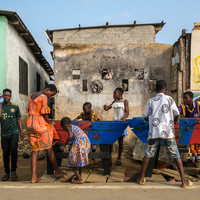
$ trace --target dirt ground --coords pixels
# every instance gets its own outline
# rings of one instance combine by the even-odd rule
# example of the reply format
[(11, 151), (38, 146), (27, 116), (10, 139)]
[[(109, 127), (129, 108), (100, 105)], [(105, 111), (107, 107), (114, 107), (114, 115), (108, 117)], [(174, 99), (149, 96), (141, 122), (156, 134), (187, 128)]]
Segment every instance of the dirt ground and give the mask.
[[(30, 181), (31, 179), (31, 159), (29, 158), (30, 159), (25, 159), (22, 157), (18, 157), (17, 171), (18, 177), (18, 181)], [(46, 159), (42, 159), (44, 160), (39, 160), (38, 163), (37, 173), (39, 177), (43, 175), (43, 174), (46, 169)], [(1, 176), (2, 178), (4, 174), (5, 174), (3, 164), (3, 162), (1, 162), (0, 167), (0, 182), (1, 180)]]
[[(122, 155), (122, 166), (119, 167), (115, 164), (117, 156), (117, 150), (118, 149), (114, 148), (112, 156), (112, 166), (111, 171), (116, 169), (123, 170), (124, 173), (137, 173), (140, 171), (141, 163), (140, 161), (135, 161), (132, 159), (132, 155), (131, 151), (127, 153), (125, 150)], [(31, 159), (26, 159), (21, 156), (18, 157), (17, 171), (18, 177), (18, 181), (30, 181), (31, 179)], [(88, 174), (91, 170), (95, 172), (100, 175), (103, 171), (102, 166), (101, 159), (96, 159), (94, 164), (85, 167), (84, 170), (86, 178), (87, 178)], [(46, 170), (46, 157), (45, 159), (39, 160), (38, 161), (37, 168), (37, 172), (38, 178), (42, 176)], [(69, 173), (69, 172), (72, 173), (71, 169), (67, 167), (67, 159), (63, 159), (61, 169)], [(1, 178), (4, 174), (4, 171), (3, 162), (1, 162), (0, 167), (0, 180), (1, 182)]]

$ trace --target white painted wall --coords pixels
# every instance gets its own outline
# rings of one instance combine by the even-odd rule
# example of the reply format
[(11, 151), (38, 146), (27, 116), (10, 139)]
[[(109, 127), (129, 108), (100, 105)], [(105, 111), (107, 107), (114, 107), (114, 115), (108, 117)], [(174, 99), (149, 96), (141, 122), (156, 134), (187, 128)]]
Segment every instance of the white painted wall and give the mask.
[[(19, 105), (20, 110), (24, 120), (27, 114), (26, 108), (28, 101), (28, 97), (30, 94), (36, 91), (36, 72), (40, 73), (41, 79), (41, 88), (42, 90), (45, 86), (45, 80), (48, 84), (50, 81), (49, 75), (47, 73), (36, 59), (34, 55), (29, 47), (26, 43), (22, 36), (19, 35), (17, 30), (11, 25), (7, 22), (6, 31), (7, 54), (7, 61), (6, 82), (7, 88), (11, 89), (12, 91), (12, 102)], [(24, 95), (19, 94), (19, 55), (28, 65), (28, 96)]]
[(191, 89), (192, 91), (196, 91), (200, 90), (200, 30), (197, 29), (196, 31), (195, 28), (192, 32), (191, 39), (191, 74), (190, 79)]

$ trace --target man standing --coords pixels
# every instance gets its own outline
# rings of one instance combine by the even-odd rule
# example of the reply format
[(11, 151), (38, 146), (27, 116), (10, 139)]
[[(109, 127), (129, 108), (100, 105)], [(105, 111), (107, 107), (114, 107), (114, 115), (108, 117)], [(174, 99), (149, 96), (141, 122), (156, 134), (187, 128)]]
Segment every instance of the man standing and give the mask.
[(12, 180), (17, 180), (18, 177), (16, 173), (17, 163), (17, 154), (18, 140), (19, 130), (20, 132), (20, 138), (23, 139), (24, 137), (22, 130), (21, 116), (20, 111), (18, 105), (14, 104), (10, 102), (12, 93), (10, 89), (4, 89), (3, 92), (3, 96), (4, 100), (0, 105), (0, 111), (1, 131), (1, 144), (3, 152), (3, 158), (5, 171), (5, 175), (2, 177), (2, 181), (7, 181), (10, 177), (10, 153), (11, 155), (11, 176)]

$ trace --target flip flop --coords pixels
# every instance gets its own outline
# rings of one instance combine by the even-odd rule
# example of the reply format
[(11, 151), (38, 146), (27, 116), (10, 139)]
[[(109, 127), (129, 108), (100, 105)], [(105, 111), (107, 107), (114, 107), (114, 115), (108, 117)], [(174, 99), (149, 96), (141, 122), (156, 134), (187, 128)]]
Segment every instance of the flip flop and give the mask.
[(193, 186), (193, 181), (192, 183), (189, 179), (188, 181), (189, 185), (182, 185), (181, 188), (185, 188), (186, 189), (192, 186)]
[(33, 183), (37, 183), (43, 180), (44, 179), (38, 178), (38, 180), (33, 182), (34, 181), (30, 181), (30, 183), (35, 184)]
[(143, 185), (146, 183), (146, 180), (145, 177), (142, 183), (139, 182), (139, 178), (137, 181), (138, 184)]
[(74, 180), (71, 182), (74, 184), (83, 184), (84, 183), (83, 179), (82, 181)]

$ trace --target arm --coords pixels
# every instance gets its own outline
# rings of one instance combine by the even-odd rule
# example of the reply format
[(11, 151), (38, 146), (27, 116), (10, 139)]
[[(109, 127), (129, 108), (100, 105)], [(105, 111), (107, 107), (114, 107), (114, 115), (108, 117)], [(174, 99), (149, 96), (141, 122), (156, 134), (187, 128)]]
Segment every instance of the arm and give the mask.
[(179, 115), (177, 116), (175, 116), (174, 119), (174, 124), (178, 124)]
[(49, 119), (48, 114), (42, 114), (43, 117), (48, 124), (54, 125), (54, 122)]
[(109, 105), (110, 106), (104, 105), (104, 110), (107, 111), (112, 108), (113, 102), (114, 104), (115, 100)]
[(148, 121), (149, 113), (150, 115), (152, 111), (152, 107), (151, 109), (150, 106), (151, 102), (149, 100), (147, 103), (142, 117), (147, 121)]
[(121, 119), (124, 123), (125, 122), (127, 117), (129, 116), (129, 110), (128, 101), (126, 99), (124, 102), (125, 108), (125, 112), (126, 112), (125, 116)]
[(17, 118), (17, 124), (19, 128), (20, 132), (20, 139), (23, 140), (24, 136), (22, 129), (22, 122), (20, 117), (18, 120)]
[(62, 151), (64, 150), (67, 144), (71, 141), (72, 137), (71, 127), (72, 126), (68, 125), (66, 130), (68, 134), (68, 137), (65, 143), (66, 144), (61, 145), (59, 149)]
[(2, 104), (0, 102), (0, 119), (1, 121), (2, 113)]
[(79, 117), (81, 116), (78, 116), (72, 121), (76, 121), (81, 118)]

